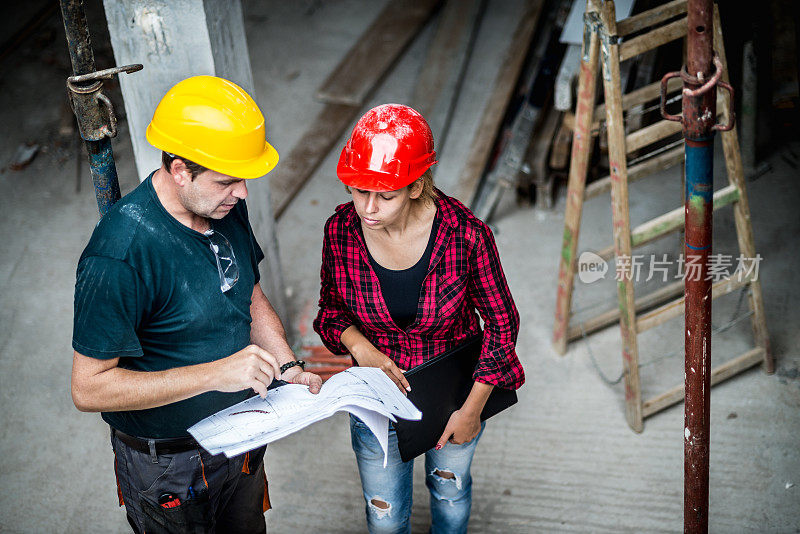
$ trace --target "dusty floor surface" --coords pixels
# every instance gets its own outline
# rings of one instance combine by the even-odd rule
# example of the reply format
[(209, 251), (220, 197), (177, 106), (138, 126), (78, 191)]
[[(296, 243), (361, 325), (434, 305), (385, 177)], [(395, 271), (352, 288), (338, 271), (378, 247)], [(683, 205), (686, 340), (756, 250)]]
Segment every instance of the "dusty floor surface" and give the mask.
[[(4, 236), (0, 265), (0, 532), (127, 532), (124, 512), (117, 507), (108, 430), (97, 415), (78, 413), (70, 398), (72, 296), (76, 263), (98, 217), (84, 157), (68, 144), (60, 147), (58, 133), (68, 61), (59, 19), (55, 17), (13, 57), (5, 60), (0, 78), (0, 112), (5, 131), (0, 144), (0, 235)], [(552, 213), (517, 207), (507, 194), (494, 222), (503, 264), (523, 320), (517, 349), (528, 376), (517, 406), (490, 423), (474, 459), (474, 501), (470, 532), (676, 532), (682, 530), (683, 410), (677, 405), (647, 420), (643, 434), (634, 434), (625, 423), (622, 384), (607, 385), (597, 368), (613, 383), (621, 369), (619, 332), (615, 327), (572, 345), (566, 357), (558, 357), (549, 345), (564, 208), (563, 190)], [(797, 235), (800, 231), (798, 174), (800, 143), (787, 141), (768, 159), (773, 170), (748, 184), (772, 345), (777, 372), (769, 377), (756, 367), (714, 388), (711, 399), (711, 532), (800, 532), (800, 322)], [(321, 105), (312, 99), (315, 90), (384, 4), (360, 0), (307, 2), (245, 2), (246, 24), (257, 99), (267, 115), (270, 139), (282, 154), (288, 154)], [(336, 416), (272, 445), (266, 455), (273, 509), (267, 515), (270, 532), (364, 532), (363, 504), (345, 416)], [(315, 312), (323, 222), (335, 206), (349, 199), (335, 177), (335, 155), (330, 155), (278, 223), (280, 248), (292, 309), (285, 321), (301, 345), (319, 343), (309, 326)], [(479, 65), (468, 72), (454, 128), (444, 149), (451, 159), (445, 172), (456, 173), (465, 154), (508, 36), (496, 29), (515, 25), (521, 1), (494, 2), (481, 31), (488, 36), (474, 52)], [(682, 381), (682, 322), (678, 318), (640, 338), (643, 391), (647, 397)], [(680, 172), (674, 169), (631, 186), (631, 218), (636, 224), (680, 204)], [(429, 25), (367, 103), (406, 102), (433, 30)], [(599, 249), (610, 242), (610, 210), (607, 196), (587, 202), (580, 250)], [(713, 360), (720, 363), (744, 351), (753, 342), (747, 319), (713, 338)], [(125, 125), (113, 144), (124, 194), (138, 183)], [(615, 290), (609, 280), (576, 289), (576, 308), (614, 304)], [(429, 519), (422, 469), (417, 463), (413, 532), (426, 532)], [(735, 253), (730, 209), (715, 216), (715, 251)], [(43, 147), (34, 161), (22, 171), (7, 168), (19, 144), (31, 141)], [(737, 313), (737, 294), (715, 302), (714, 326), (726, 325)], [(649, 246), (643, 253), (678, 253), (678, 239), (671, 236)], [(101, 68), (112, 64), (108, 50), (96, 52)], [(725, 167), (717, 161), (717, 179), (723, 184)], [(79, 191), (76, 184), (76, 162), (81, 164)], [(87, 2), (87, 9), (98, 10), (98, 2)]]

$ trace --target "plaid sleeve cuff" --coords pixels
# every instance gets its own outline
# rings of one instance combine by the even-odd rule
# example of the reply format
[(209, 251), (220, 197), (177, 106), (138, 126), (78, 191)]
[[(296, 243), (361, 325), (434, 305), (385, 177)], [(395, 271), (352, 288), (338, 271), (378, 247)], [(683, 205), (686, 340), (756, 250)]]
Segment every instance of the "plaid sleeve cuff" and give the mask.
[(518, 358), (513, 344), (509, 344), (489, 352), (484, 352), (479, 359), (473, 378), (475, 381), (492, 385), (505, 389), (516, 390), (524, 384), (525, 378), (524, 371)]
[(327, 349), (334, 354), (340, 355), (349, 354), (349, 350), (341, 342), (341, 337), (344, 331), (355, 323), (345, 314), (338, 314), (334, 317), (326, 317), (318, 316), (313, 325), (314, 330), (319, 334), (321, 340)]

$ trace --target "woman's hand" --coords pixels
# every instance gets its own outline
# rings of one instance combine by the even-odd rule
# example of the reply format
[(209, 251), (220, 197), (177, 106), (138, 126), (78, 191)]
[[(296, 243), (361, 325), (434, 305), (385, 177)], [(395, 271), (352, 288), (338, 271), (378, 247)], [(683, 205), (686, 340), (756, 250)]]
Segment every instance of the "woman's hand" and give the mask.
[(491, 393), (494, 386), (479, 382), (475, 382), (466, 400), (460, 409), (452, 412), (445, 429), (436, 446), (436, 450), (441, 449), (449, 439), (450, 443), (458, 444), (467, 443), (477, 436), (481, 428), (480, 416)]
[(403, 393), (411, 391), (411, 387), (405, 377), (403, 373), (390, 358), (380, 351), (354, 326), (351, 326), (344, 331), (341, 337), (342, 343), (349, 349), (352, 356), (361, 367), (374, 367), (379, 368), (384, 371), (389, 378), (394, 382)]
[(481, 429), (480, 412), (472, 414), (462, 409), (453, 412), (450, 417), (443, 433), (435, 447), (436, 451), (440, 449), (449, 441), (455, 444), (461, 444), (469, 442), (477, 436)]
[(397, 385), (399, 389), (405, 393), (412, 390), (408, 382), (403, 373), (390, 358), (371, 345), (371, 350), (365, 350), (358, 355), (353, 354), (360, 367), (374, 367), (379, 368), (384, 371), (389, 378)]

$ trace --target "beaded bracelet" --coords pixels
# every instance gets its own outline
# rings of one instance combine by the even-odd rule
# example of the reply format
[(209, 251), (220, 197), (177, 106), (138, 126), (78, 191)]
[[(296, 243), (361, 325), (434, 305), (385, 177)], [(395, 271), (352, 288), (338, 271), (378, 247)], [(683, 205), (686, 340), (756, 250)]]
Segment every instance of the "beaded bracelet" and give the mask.
[(285, 364), (280, 367), (280, 373), (282, 374), (289, 369), (295, 366), (300, 366), (303, 371), (306, 363), (304, 360), (294, 360), (296, 361), (289, 362)]

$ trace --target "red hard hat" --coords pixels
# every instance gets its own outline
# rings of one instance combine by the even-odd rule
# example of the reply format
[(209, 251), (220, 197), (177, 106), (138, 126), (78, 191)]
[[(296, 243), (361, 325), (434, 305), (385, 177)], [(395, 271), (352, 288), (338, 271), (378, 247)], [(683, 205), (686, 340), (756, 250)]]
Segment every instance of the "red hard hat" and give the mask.
[(416, 180), (430, 167), (436, 163), (431, 130), (422, 115), (410, 107), (398, 104), (384, 104), (369, 110), (357, 123), (348, 141), (343, 149), (337, 167), (337, 175), (344, 184), (358, 189), (372, 191), (391, 191), (403, 188)]

